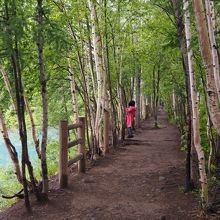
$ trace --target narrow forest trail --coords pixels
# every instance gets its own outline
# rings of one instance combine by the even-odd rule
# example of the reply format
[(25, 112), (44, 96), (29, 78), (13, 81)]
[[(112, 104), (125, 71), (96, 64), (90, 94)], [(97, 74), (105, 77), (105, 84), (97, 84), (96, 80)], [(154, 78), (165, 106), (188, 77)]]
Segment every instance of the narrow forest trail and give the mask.
[(99, 160), (85, 175), (72, 175), (70, 181), (70, 187), (65, 190), (58, 189), (58, 183), (56, 179), (53, 180), (53, 187), (50, 193), (50, 200), (48, 204), (39, 206), (34, 204), (32, 217), (26, 215), (23, 203), (18, 203), (15, 206), (0, 214), (0, 219), (40, 219), (44, 220), (53, 219), (89, 219), (93, 220), (122, 219), (144, 219), (170, 219), (174, 220), (177, 219), (183, 220), (190, 219), (202, 219), (196, 216), (198, 213), (198, 202), (195, 195), (183, 193), (184, 179), (184, 154), (180, 150), (180, 138), (178, 130), (175, 126), (168, 123), (166, 114), (160, 111), (159, 116), (160, 129), (153, 129), (153, 122), (150, 118), (142, 124), (142, 128), (137, 131), (133, 139), (126, 140), (126, 145), (111, 153), (104, 159)]

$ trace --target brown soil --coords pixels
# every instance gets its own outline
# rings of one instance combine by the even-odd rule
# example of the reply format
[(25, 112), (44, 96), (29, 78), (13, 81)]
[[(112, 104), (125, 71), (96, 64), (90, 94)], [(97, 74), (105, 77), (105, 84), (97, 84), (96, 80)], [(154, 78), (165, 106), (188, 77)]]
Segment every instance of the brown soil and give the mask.
[(174, 220), (199, 219), (203, 219), (199, 215), (197, 195), (191, 193), (187, 194), (183, 193), (185, 176), (184, 165), (184, 153), (180, 151), (180, 135), (176, 127), (168, 123), (165, 112), (160, 112), (159, 119), (160, 125), (160, 129), (154, 129), (152, 120), (145, 121), (141, 129), (137, 130), (134, 138), (125, 141), (125, 145), (112, 152), (103, 159), (96, 161), (95, 165), (88, 169), (86, 174), (77, 175), (75, 172), (71, 174), (69, 181), (69, 188), (64, 190), (59, 189), (57, 178), (55, 177), (51, 179), (51, 188), (49, 196), (49, 203), (40, 206), (36, 201), (32, 201), (33, 213), (28, 215), (25, 210), (23, 201), (19, 202), (10, 208), (0, 214), (0, 219), (7, 219), (11, 220), (16, 219), (36, 219), (47, 220), (63, 219), (67, 220), (78, 219), (105, 220), (110, 219), (117, 220), (126, 219), (131, 220), (170, 219)]

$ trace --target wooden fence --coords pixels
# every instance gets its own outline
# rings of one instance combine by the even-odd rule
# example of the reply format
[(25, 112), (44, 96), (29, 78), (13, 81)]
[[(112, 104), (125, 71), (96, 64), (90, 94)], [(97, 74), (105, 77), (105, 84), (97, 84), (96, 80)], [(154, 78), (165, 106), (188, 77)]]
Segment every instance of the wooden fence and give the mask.
[[(79, 119), (78, 123), (68, 125), (68, 121), (62, 120), (64, 121), (60, 121), (59, 128), (59, 143), (60, 141), (59, 148), (59, 182), (60, 188), (66, 188), (68, 185), (68, 167), (72, 165), (74, 163), (78, 162), (78, 172), (85, 173), (86, 165), (85, 139), (85, 117), (79, 117)], [(103, 131), (103, 148), (102, 148), (104, 156), (109, 152), (109, 143), (110, 139), (109, 136), (111, 128), (110, 116), (109, 112), (105, 108), (104, 113), (104, 117), (103, 124), (104, 122)], [(73, 158), (69, 160), (68, 159), (68, 149), (77, 145), (78, 145), (78, 154)], [(78, 133), (78, 139), (70, 142), (68, 140), (69, 135), (69, 131), (73, 129), (77, 129)], [(145, 109), (145, 119), (150, 116), (151, 111), (150, 106), (146, 104)]]
[[(68, 125), (68, 121), (60, 121), (59, 128), (59, 143), (60, 141), (59, 148), (59, 182), (60, 188), (64, 188), (68, 186), (68, 167), (74, 163), (78, 162), (78, 171), (82, 173), (85, 173), (86, 164), (85, 153), (85, 117), (79, 117), (79, 122), (75, 124)], [(73, 158), (69, 160), (68, 159), (68, 149), (77, 145), (78, 145), (78, 154)], [(78, 139), (70, 142), (69, 143), (68, 138), (69, 130), (73, 130), (71, 129), (77, 129), (78, 133)]]

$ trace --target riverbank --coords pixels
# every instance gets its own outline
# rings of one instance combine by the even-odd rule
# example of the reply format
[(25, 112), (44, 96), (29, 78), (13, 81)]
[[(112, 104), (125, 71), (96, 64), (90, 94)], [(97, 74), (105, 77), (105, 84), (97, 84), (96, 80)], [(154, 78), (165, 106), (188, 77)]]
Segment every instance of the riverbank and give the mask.
[[(8, 152), (5, 146), (4, 140), (1, 134), (0, 137), (0, 168), (6, 169), (8, 167), (12, 167), (12, 162)], [(21, 153), (22, 149), (19, 135), (18, 131), (14, 129), (10, 129), (9, 132), (9, 137), (12, 143), (15, 147), (17, 151), (19, 160), (21, 160)], [(30, 157), (32, 161), (37, 160), (37, 155), (32, 138), (31, 130), (29, 130), (27, 136), (28, 134), (28, 145), (29, 157)], [(59, 136), (58, 132), (58, 128), (53, 127), (49, 127), (48, 130), (48, 137), (49, 141), (58, 141), (58, 136)], [(38, 139), (42, 138), (41, 137), (41, 133), (39, 131), (38, 133)]]
[[(8, 200), (1, 197), (2, 195), (6, 195), (10, 196), (13, 195), (21, 190), (22, 188), (21, 184), (17, 181), (14, 171), (12, 163), (11, 162), (8, 166), (2, 167), (0, 169), (0, 211), (11, 205), (16, 202), (16, 199)], [(50, 176), (54, 175), (57, 173), (58, 167), (58, 141), (49, 141), (48, 143), (47, 154), (48, 174)], [(31, 158), (31, 161), (35, 171), (34, 175), (39, 181), (41, 178), (41, 166), (40, 161), (37, 157), (35, 158)], [(72, 151), (70, 155), (72, 156), (76, 154), (76, 152)]]

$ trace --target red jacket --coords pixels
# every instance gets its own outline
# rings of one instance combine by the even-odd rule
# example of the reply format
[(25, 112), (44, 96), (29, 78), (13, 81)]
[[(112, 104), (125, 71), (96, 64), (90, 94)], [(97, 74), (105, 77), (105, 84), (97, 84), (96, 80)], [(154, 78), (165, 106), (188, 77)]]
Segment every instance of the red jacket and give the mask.
[(132, 106), (130, 106), (125, 109), (125, 110), (127, 114), (126, 118), (126, 122), (128, 129), (130, 126), (131, 128), (134, 120), (135, 115), (136, 107)]

